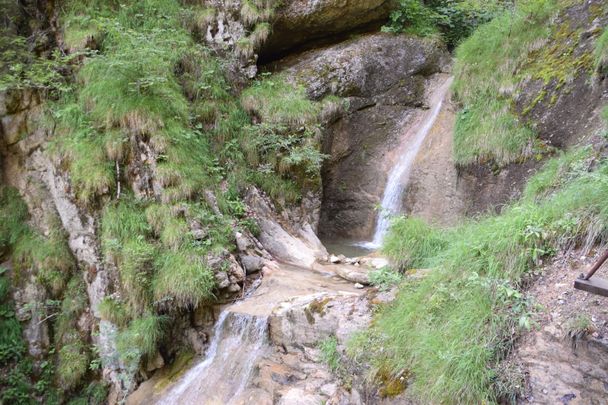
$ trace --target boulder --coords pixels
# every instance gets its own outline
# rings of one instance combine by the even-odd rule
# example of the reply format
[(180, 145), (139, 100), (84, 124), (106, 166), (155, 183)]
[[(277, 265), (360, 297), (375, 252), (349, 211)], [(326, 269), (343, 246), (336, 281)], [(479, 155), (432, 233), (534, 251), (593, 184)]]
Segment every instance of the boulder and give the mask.
[(326, 266), (326, 267), (332, 270), (340, 277), (348, 281), (355, 283), (366, 285), (370, 284), (369, 280), (368, 269), (358, 266), (343, 264), (338, 264), (334, 265)]
[(325, 259), (328, 254), (326, 250), (307, 222), (300, 223), (289, 218), (282, 218), (277, 215), (277, 211), (272, 202), (255, 188), (251, 188), (245, 198), (246, 203), (254, 212), (260, 228), (258, 239), (265, 250), (278, 260), (304, 267), (311, 267), (319, 260)]
[(378, 26), (386, 21), (396, 2), (392, 0), (290, 0), (283, 2), (283, 6), (279, 8), (272, 24), (272, 33), (261, 50), (261, 56), (271, 56), (276, 55), (303, 44), (308, 44), (317, 39), (346, 34), (372, 26)]
[(291, 347), (314, 346), (319, 342), (330, 336), (336, 336), (340, 342), (346, 341), (355, 331), (363, 329), (371, 319), (371, 314), (365, 298), (354, 294), (344, 293), (319, 293), (298, 297), (281, 303), (273, 311), (269, 320), (271, 341), (278, 346)]
[(245, 269), (247, 274), (251, 274), (260, 271), (264, 265), (265, 261), (261, 258), (256, 256), (247, 255), (243, 255), (240, 257), (243, 268)]
[(423, 102), (424, 88), (424, 77), (442, 71), (449, 61), (449, 56), (444, 47), (435, 41), (407, 35), (397, 35), (385, 33), (375, 33), (342, 42), (336, 45), (310, 51), (281, 60), (277, 65), (289, 78), (305, 86), (311, 98), (318, 99), (329, 94), (345, 97), (355, 97), (367, 100), (351, 100), (354, 108), (381, 103), (387, 105), (418, 105)]

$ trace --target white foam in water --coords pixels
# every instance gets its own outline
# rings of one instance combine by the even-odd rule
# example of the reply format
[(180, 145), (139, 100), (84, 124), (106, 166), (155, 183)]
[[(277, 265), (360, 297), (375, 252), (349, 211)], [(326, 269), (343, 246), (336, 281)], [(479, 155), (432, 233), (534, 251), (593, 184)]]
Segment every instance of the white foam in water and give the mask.
[(431, 96), (431, 107), (424, 115), (417, 127), (410, 129), (416, 131), (406, 145), (397, 164), (390, 171), (381, 203), (381, 208), (378, 213), (374, 235), (372, 241), (357, 242), (356, 245), (368, 249), (375, 249), (379, 248), (388, 229), (392, 217), (399, 214), (401, 207), (401, 201), (403, 193), (407, 190), (411, 169), (417, 155), (426, 137), (433, 126), (441, 109), (445, 97), (452, 79), (448, 78)]
[(214, 328), (214, 334), (206, 355), (205, 359), (185, 373), (180, 379), (156, 404), (162, 405), (216, 404), (233, 404), (244, 390), (250, 378), (256, 361), (263, 353), (268, 344), (267, 339), (267, 317), (254, 316), (223, 310)]

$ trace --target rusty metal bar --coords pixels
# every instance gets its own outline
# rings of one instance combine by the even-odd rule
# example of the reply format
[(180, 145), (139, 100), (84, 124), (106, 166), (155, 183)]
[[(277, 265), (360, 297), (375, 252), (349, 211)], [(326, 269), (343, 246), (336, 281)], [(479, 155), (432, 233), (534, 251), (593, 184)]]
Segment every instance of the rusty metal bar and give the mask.
[(586, 275), (581, 274), (578, 279), (589, 280), (608, 258), (608, 250), (605, 251), (605, 252), (592, 267), (591, 267)]

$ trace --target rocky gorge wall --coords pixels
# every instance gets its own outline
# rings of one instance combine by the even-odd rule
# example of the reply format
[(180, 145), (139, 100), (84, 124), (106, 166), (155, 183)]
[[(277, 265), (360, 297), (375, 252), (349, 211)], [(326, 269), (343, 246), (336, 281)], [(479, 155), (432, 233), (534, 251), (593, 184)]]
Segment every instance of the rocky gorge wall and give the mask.
[[(66, 300), (69, 280), (84, 282), (85, 305), (73, 314), (74, 328), (85, 345), (99, 348), (101, 371), (84, 371), (84, 381), (102, 380), (113, 385), (109, 402), (121, 401), (142, 382), (171, 371), (171, 364), (182, 364), (179, 349), (187, 347), (200, 356), (207, 350), (219, 303), (227, 303), (245, 295), (251, 285), (267, 278), (260, 292), (275, 289), (284, 305), (277, 305), (270, 320), (271, 340), (276, 352), (263, 359), (255, 390), (266, 403), (331, 400), (358, 403), (379, 401), (376, 386), (368, 391), (361, 379), (350, 393), (340, 388), (338, 379), (320, 363), (319, 343), (334, 336), (341, 350), (353, 332), (352, 321), (362, 328), (368, 324), (373, 306), (384, 301), (374, 296), (363, 297), (348, 284), (349, 296), (324, 291), (317, 296), (320, 284), (324, 289), (329, 268), (323, 267), (312, 286), (288, 271), (290, 278), (282, 281), (278, 262), (289, 263), (310, 271), (329, 258), (317, 235), (330, 238), (363, 239), (370, 237), (388, 172), (399, 158), (396, 152), (405, 129), (427, 108), (427, 97), (439, 80), (450, 74), (452, 57), (441, 42), (407, 35), (376, 32), (394, 5), (389, 1), (292, 1), (275, 8), (273, 2), (256, 2), (259, 13), (252, 17), (247, 11), (247, 2), (215, 0), (204, 2), (212, 11), (198, 22), (199, 40), (230, 61), (226, 66), (227, 75), (237, 87), (249, 86), (251, 78), (284, 77), (292, 85), (304, 88), (308, 99), (317, 102), (330, 98), (319, 119), (320, 150), (327, 155), (321, 170), (321, 182), (307, 189), (296, 203), (286, 203), (249, 184), (242, 196), (243, 212), (257, 223), (254, 231), (231, 222), (229, 243), (201, 258), (212, 273), (214, 301), (187, 305), (174, 312), (175, 304), (154, 304), (160, 314), (173, 316), (165, 341), (134, 370), (128, 369), (115, 350), (119, 324), (101, 313), (98, 305), (107, 299), (119, 301), (128, 297), (116, 259), (103, 255), (102, 218), (105, 207), (117, 204), (131, 191), (136, 202), (157, 202), (169, 205), (171, 214), (186, 225), (180, 229), (197, 247), (211, 242), (213, 230), (197, 219), (186, 202), (171, 203), (157, 165), (166, 157), (144, 130), (124, 127), (130, 152), (111, 163), (117, 186), (100, 187), (92, 205), (83, 204), (67, 169), (69, 159), (55, 151), (53, 139), (59, 134), (44, 112), (47, 103), (38, 92), (23, 90), (3, 93), (0, 99), (0, 156), (2, 167), (2, 185), (14, 187), (27, 206), (27, 223), (44, 242), (57, 236), (67, 249), (66, 279), (54, 286), (41, 282), (45, 261), (20, 263), (16, 256), (1, 256), (10, 274), (23, 273), (11, 292), (31, 355), (39, 363), (52, 357), (51, 348), (60, 341), (57, 326), (46, 318), (54, 313), (37, 305), (50, 299)], [(462, 218), (499, 207), (516, 196), (543, 159), (531, 159), (500, 168), (486, 162), (458, 168), (453, 159), (453, 133), (456, 105), (446, 103), (417, 157), (408, 193), (403, 196), (404, 211), (439, 224), (453, 224)], [(540, 138), (553, 147), (560, 148), (598, 136), (598, 108), (605, 99), (605, 81), (592, 83), (581, 76), (569, 83), (569, 91), (559, 91), (550, 109), (529, 98), (541, 86), (539, 80), (530, 80), (517, 89), (516, 108), (538, 126)], [(222, 182), (217, 189), (195, 189), (196, 198), (218, 217), (228, 216), (217, 202), (228, 187)], [(284, 294), (297, 280), (306, 298), (291, 299)], [(342, 277), (363, 287), (368, 278)], [(583, 51), (590, 46), (583, 35), (577, 46)], [(160, 245), (161, 235), (147, 236)], [(85, 349), (87, 362), (96, 355)], [(584, 104), (576, 100), (589, 93)]]

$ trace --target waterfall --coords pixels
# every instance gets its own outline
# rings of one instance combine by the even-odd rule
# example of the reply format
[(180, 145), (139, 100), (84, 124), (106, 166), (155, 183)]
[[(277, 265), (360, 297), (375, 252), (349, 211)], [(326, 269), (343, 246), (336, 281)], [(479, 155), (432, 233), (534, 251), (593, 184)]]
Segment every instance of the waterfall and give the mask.
[(167, 393), (162, 396), (156, 403), (160, 405), (189, 404), (233, 404), (246, 387), (257, 360), (263, 353), (268, 344), (267, 339), (267, 317), (255, 316), (223, 310), (214, 328), (214, 333), (204, 360), (186, 372)]
[(443, 104), (444, 99), (447, 93), (452, 80), (451, 76), (442, 83), (431, 95), (430, 100), (430, 107), (414, 125), (407, 130), (405, 148), (401, 151), (399, 160), (395, 166), (390, 171), (377, 217), (376, 226), (372, 242), (366, 242), (361, 245), (370, 248), (379, 248), (386, 233), (390, 225), (391, 218), (399, 213), (401, 209), (401, 201), (403, 193), (407, 190), (411, 169), (417, 155), (426, 137), (435, 123)]

